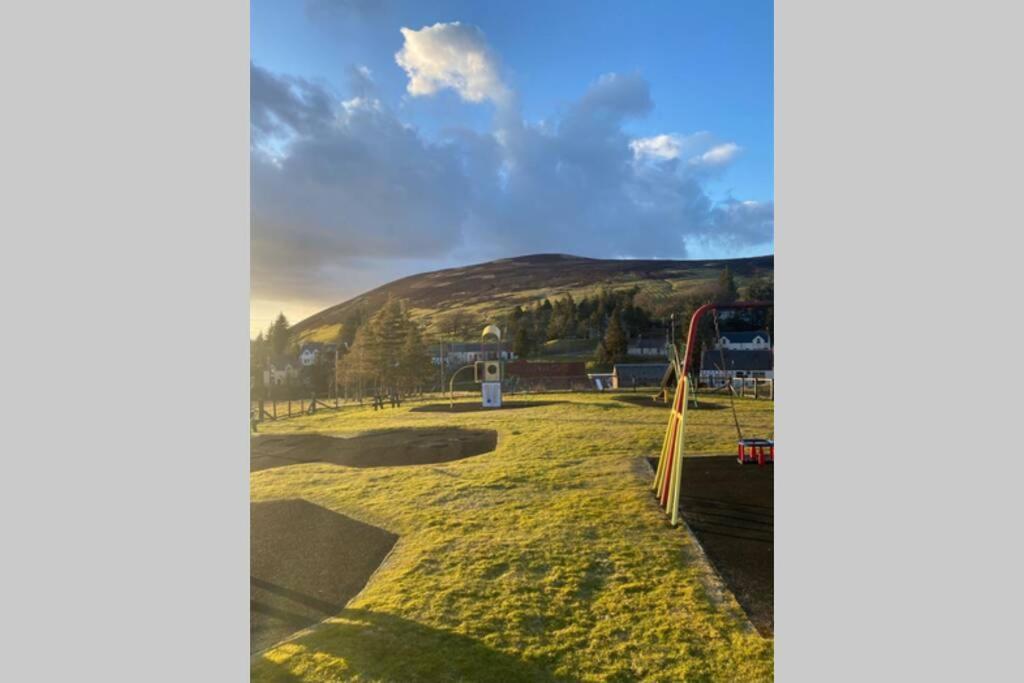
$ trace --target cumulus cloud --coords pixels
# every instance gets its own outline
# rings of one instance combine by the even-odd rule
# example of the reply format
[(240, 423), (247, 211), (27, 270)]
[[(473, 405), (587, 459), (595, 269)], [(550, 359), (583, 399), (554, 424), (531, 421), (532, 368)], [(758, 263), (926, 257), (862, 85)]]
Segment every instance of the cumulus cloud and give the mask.
[[(368, 80), (353, 78), (352, 86), (362, 94), (343, 101), (331, 96), (325, 88), (271, 73), (253, 65), (251, 113), (254, 142), (251, 165), (253, 293), (300, 296), (323, 281), (337, 278), (339, 270), (366, 259), (441, 256), (458, 240), (465, 212), (466, 179), (456, 150), (449, 144), (432, 144), (404, 125), (376, 98)], [(269, 138), (279, 142), (272, 151), (258, 143)]]
[(454, 90), (466, 101), (478, 103), (487, 100), (500, 104), (508, 100), (510, 92), (501, 79), (498, 64), (479, 28), (454, 22), (439, 23), (416, 30), (401, 28), (405, 44), (395, 56), (396, 63), (408, 74), (407, 91), (414, 96), (427, 96), (446, 88)]
[(698, 157), (699, 163), (712, 166), (721, 166), (729, 163), (736, 157), (740, 150), (738, 145), (732, 142), (716, 146), (704, 153)]
[(405, 45), (395, 58), (409, 76), (408, 92), (421, 97), (450, 87), (468, 102), (490, 101), (499, 105), (492, 131), (449, 130), (436, 139), (428, 139), (382, 102), (370, 71), (359, 67), (349, 69), (347, 92), (337, 95), (321, 84), (252, 66), (252, 275), (254, 295), (266, 298), (325, 298), (336, 300), (359, 293), (368, 281), (382, 282), (415, 270), (526, 253), (565, 252), (587, 256), (683, 258), (689, 244), (739, 252), (772, 243), (773, 203), (711, 198), (704, 183), (732, 163), (741, 147), (704, 131), (688, 135), (666, 133), (640, 138), (627, 134), (625, 126), (654, 109), (648, 82), (637, 74), (603, 74), (556, 115), (541, 122), (526, 121), (510, 103), (515, 98), (500, 78), (497, 62), (478, 29), (460, 24), (439, 24), (416, 31), (404, 29)]

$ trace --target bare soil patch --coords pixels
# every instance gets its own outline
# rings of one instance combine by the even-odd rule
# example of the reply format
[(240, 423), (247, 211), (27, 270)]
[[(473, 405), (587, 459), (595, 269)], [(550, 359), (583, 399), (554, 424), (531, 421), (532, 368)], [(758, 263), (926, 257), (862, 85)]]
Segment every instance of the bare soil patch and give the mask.
[[(680, 511), (708, 558), (759, 632), (767, 638), (773, 635), (773, 553), (774, 465), (739, 464), (735, 456), (701, 456), (683, 459)], [(651, 458), (652, 467), (657, 468), (657, 458)]]
[(302, 499), (251, 503), (250, 552), (250, 651), (255, 652), (264, 649), (299, 630), (340, 612), (348, 601), (360, 591), (399, 537), (384, 530), (355, 520)]
[(250, 472), (300, 463), (321, 462), (353, 467), (386, 467), (438, 463), (452, 461), (493, 451), (497, 444), (497, 431), (491, 430), (443, 427), (439, 428), (406, 428), (375, 431), (349, 437), (340, 437), (320, 434), (261, 435), (250, 438)]

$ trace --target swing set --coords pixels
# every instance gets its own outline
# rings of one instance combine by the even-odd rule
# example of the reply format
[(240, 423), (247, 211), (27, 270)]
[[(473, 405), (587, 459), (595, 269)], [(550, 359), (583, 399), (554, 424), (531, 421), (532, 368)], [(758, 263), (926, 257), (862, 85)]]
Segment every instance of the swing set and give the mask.
[[(718, 328), (718, 312), (725, 310), (769, 309), (775, 305), (771, 302), (738, 302), (729, 304), (705, 304), (696, 310), (690, 320), (684, 356), (681, 361), (676, 353), (673, 358), (677, 380), (676, 390), (652, 488), (666, 514), (670, 515), (673, 527), (678, 524), (684, 439), (687, 409), (695, 395), (695, 389), (690, 385), (696, 381), (691, 378), (700, 320), (708, 313), (712, 313), (717, 340), (722, 338)], [(737, 454), (739, 463), (774, 461), (774, 442), (768, 439), (753, 439), (744, 437), (736, 412), (731, 383), (726, 384), (738, 439)], [(724, 352), (718, 344), (722, 355), (722, 369), (725, 370)]]

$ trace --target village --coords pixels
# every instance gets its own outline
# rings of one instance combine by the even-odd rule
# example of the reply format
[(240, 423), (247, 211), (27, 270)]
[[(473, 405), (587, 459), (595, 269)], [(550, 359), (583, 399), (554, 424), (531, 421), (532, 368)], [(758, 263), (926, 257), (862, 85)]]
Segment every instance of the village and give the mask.
[[(510, 391), (577, 390), (609, 390), (632, 389), (664, 386), (671, 367), (669, 362), (671, 342), (666, 336), (630, 339), (627, 348), (628, 362), (613, 364), (610, 372), (587, 372), (587, 360), (563, 360), (558, 357), (521, 359), (510, 349), (492, 350), (493, 345), (483, 342), (441, 342), (433, 346), (430, 361), (439, 370), (440, 386), (454, 371), (478, 361), (498, 358), (504, 361)], [(769, 385), (774, 381), (771, 340), (767, 331), (752, 330), (723, 333), (714, 346), (701, 355), (699, 374), (700, 387), (721, 388), (729, 381), (738, 386), (745, 379), (767, 380)], [(301, 345), (296, 357), (281, 355), (270, 359), (261, 379), (264, 386), (274, 387), (285, 395), (290, 389), (306, 394), (317, 389), (324, 390), (323, 384), (316, 386), (317, 377), (344, 377), (337, 343), (308, 342)], [(358, 398), (358, 394), (349, 394), (341, 384), (327, 389), (329, 397)]]

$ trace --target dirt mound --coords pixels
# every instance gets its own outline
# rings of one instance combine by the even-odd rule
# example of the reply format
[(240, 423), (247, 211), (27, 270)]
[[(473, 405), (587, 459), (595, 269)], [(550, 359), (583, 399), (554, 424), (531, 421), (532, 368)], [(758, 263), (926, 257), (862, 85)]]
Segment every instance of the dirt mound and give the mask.
[(430, 412), (455, 413), (497, 411), (504, 410), (545, 406), (563, 403), (563, 401), (503, 401), (502, 408), (486, 408), (482, 406), (482, 402), (456, 402), (453, 407), (450, 403), (437, 403), (418, 406), (410, 409), (410, 412)]
[(340, 612), (348, 601), (361, 590), (397, 540), (396, 535), (302, 500), (284, 500), (251, 504), (250, 553), (250, 651), (255, 652), (264, 649), (293, 633)]
[(438, 463), (456, 460), (493, 451), (497, 444), (497, 432), (492, 430), (448, 428), (408, 428), (376, 431), (350, 437), (338, 437), (320, 434), (266, 435), (252, 437), (250, 449), (250, 472), (300, 463), (322, 462), (353, 467), (384, 467)]

